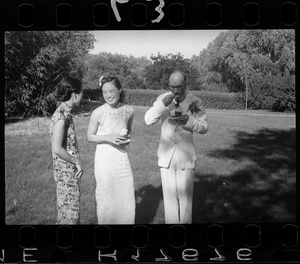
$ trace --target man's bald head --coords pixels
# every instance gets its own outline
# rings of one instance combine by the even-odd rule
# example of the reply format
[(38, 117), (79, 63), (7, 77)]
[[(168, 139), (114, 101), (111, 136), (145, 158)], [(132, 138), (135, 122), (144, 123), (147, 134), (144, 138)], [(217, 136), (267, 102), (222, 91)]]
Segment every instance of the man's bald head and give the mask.
[(170, 75), (169, 79), (169, 83), (172, 79), (172, 81), (180, 82), (184, 82), (184, 85), (186, 81), (186, 77), (184, 73), (180, 71), (175, 71)]

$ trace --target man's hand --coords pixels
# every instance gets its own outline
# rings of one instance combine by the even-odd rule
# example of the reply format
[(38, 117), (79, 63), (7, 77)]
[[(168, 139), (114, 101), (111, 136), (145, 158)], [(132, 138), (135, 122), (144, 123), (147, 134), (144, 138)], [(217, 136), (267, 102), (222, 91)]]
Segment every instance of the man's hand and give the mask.
[(185, 114), (186, 115), (182, 115), (182, 117), (178, 119), (179, 126), (180, 124), (181, 126), (186, 124), (189, 118), (189, 115)]
[(169, 94), (163, 98), (162, 101), (165, 106), (167, 106), (171, 104), (174, 98), (174, 95), (173, 94)]

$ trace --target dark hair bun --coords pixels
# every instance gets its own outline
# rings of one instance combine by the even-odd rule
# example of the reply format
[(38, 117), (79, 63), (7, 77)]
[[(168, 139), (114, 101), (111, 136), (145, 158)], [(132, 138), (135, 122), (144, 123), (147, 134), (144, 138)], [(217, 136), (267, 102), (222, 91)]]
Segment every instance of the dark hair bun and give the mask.
[(66, 77), (61, 81), (56, 90), (55, 96), (58, 101), (63, 101), (61, 102), (67, 101), (70, 99), (73, 92), (77, 94), (79, 94), (82, 90), (82, 83), (79, 79), (72, 77)]
[(65, 101), (65, 98), (69, 91), (73, 90), (71, 86), (70, 85), (66, 85), (61, 83), (60, 84), (57, 89), (56, 92), (55, 96), (58, 101)]

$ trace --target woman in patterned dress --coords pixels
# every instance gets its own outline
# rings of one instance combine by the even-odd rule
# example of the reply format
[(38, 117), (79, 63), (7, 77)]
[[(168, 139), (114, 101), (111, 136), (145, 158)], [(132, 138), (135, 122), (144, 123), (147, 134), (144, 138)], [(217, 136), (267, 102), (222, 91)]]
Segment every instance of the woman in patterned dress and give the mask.
[(130, 162), (126, 150), (126, 145), (129, 144), (134, 113), (133, 109), (123, 103), (124, 96), (124, 92), (117, 77), (108, 76), (100, 79), (100, 87), (102, 96), (106, 103), (94, 110), (90, 118), (87, 134), (87, 140), (96, 144), (94, 172), (96, 181), (96, 188), (95, 193), (98, 224), (134, 224), (135, 218), (135, 206), (134, 183)]
[(61, 103), (52, 116), (50, 129), (52, 138), (52, 152), (54, 176), (57, 188), (57, 219), (56, 224), (79, 224), (79, 199), (80, 195), (79, 184), (79, 179), (82, 174), (81, 162), (79, 156), (75, 129), (71, 112), (74, 107), (80, 104), (82, 96), (82, 85), (81, 81), (73, 77), (67, 77), (62, 80), (56, 92), (57, 100)]

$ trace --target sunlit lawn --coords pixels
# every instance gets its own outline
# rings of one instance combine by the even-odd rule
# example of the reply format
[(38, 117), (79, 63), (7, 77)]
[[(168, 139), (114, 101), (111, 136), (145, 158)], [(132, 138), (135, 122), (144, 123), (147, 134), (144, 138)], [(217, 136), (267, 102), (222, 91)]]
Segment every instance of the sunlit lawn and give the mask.
[[(195, 176), (193, 218), (194, 223), (204, 223), (261, 222), (294, 222), (296, 213), (295, 132), (295, 116), (253, 111), (226, 111), (208, 110), (209, 132), (204, 135), (194, 134), (198, 160)], [(56, 191), (52, 171), (52, 165), (49, 130), (49, 118), (34, 118), (20, 122), (5, 124), (5, 184), (6, 224), (54, 224), (56, 216)], [(136, 212), (136, 223), (152, 223), (157, 224), (164, 223), (164, 216), (161, 185), (160, 177), (156, 154), (160, 133), (160, 124), (148, 127), (144, 124), (144, 114), (148, 108), (142, 107), (134, 107), (135, 111), (132, 140), (128, 148), (129, 157), (134, 175), (137, 207)], [(81, 181), (81, 224), (95, 224), (95, 199), (94, 195), (95, 181), (93, 173), (95, 145), (86, 141), (86, 132), (90, 116), (79, 114), (74, 117), (79, 147), (83, 162), (84, 174)]]

